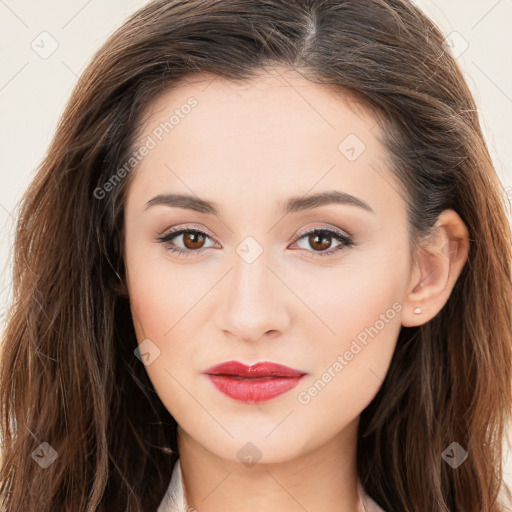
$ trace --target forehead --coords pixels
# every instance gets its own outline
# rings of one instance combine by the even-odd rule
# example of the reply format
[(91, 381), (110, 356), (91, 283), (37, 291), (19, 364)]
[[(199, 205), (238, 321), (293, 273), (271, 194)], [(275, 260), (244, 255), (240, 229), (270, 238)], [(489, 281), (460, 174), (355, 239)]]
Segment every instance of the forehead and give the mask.
[(282, 121), (283, 134), (297, 135), (296, 131), (303, 127), (305, 123), (311, 123), (311, 130), (321, 130), (327, 128), (336, 131), (345, 116), (356, 130), (358, 124), (362, 133), (365, 128), (374, 128), (376, 124), (376, 112), (372, 112), (368, 104), (364, 105), (362, 101), (354, 92), (347, 90), (342, 91), (309, 81), (297, 72), (276, 66), (261, 72), (253, 78), (236, 81), (213, 75), (205, 74), (196, 75), (184, 79), (175, 84), (170, 90), (164, 91), (151, 103), (144, 113), (141, 132), (148, 133), (163, 120), (169, 120), (173, 113), (178, 114), (181, 120), (191, 112), (187, 105), (193, 100), (196, 104), (193, 108), (193, 118), (206, 130), (215, 126), (225, 129), (236, 126), (237, 131), (245, 127), (247, 132), (271, 132), (272, 123)]
[(214, 188), (221, 201), (229, 201), (229, 191), (239, 202), (249, 194), (262, 200), (274, 190), (277, 197), (304, 194), (311, 189), (337, 189), (370, 199), (376, 195), (387, 196), (383, 186), (388, 183), (389, 194), (396, 194), (398, 186), (388, 168), (386, 151), (380, 141), (381, 131), (374, 114), (352, 96), (309, 81), (296, 72), (275, 68), (243, 83), (206, 75), (185, 80), (153, 101), (145, 113), (138, 145), (152, 139), (152, 149), (136, 167), (134, 184), (145, 196), (162, 192), (162, 187), (207, 197)]

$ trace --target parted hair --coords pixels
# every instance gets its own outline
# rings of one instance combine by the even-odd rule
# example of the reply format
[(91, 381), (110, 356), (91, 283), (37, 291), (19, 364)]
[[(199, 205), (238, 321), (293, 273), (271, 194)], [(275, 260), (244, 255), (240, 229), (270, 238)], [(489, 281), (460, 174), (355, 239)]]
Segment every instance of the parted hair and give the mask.
[[(470, 241), (469, 257), (444, 308), (432, 319), (419, 327), (402, 327), (388, 373), (374, 399), (361, 414), (357, 445), (357, 470), (365, 491), (387, 512), (504, 512), (512, 496), (502, 477), (503, 440), (512, 414), (512, 245), (505, 192), (494, 168), (482, 133), (474, 99), (439, 29), (408, 0), (155, 0), (132, 15), (104, 43), (80, 77), (62, 115), (51, 144), (19, 206), (14, 250), (13, 297), (1, 346), (0, 406), (2, 457), (0, 469), (0, 505), (3, 512), (154, 512), (166, 491), (177, 456), (176, 423), (155, 392), (144, 367), (133, 354), (137, 344), (128, 299), (118, 292), (124, 278), (123, 245), (123, 210), (131, 173), (100, 199), (96, 193), (130, 156), (151, 102), (187, 77), (210, 74), (243, 83), (271, 65), (286, 66), (313, 82), (356, 97), (380, 121), (389, 167), (398, 180), (407, 209), (411, 248), (419, 247), (444, 209), (455, 209), (468, 228)], [(441, 453), (455, 441), (469, 453), (467, 458), (457, 469), (444, 462)], [(39, 466), (32, 455), (46, 441), (59, 456), (46, 469)]]

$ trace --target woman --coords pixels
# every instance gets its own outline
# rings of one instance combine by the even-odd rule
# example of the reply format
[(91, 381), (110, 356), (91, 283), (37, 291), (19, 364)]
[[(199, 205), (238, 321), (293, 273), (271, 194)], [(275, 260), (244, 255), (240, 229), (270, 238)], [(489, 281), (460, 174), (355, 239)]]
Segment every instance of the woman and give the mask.
[(512, 406), (511, 239), (503, 193), (480, 130), (475, 103), (438, 29), (407, 0), (266, 0), (180, 1), (158, 0), (135, 13), (98, 51), (73, 92), (44, 163), (23, 199), (15, 246), (15, 297), (2, 347), (2, 510), (75, 511), (269, 510), (418, 511), (504, 511), (511, 494), (501, 479), (502, 442)]

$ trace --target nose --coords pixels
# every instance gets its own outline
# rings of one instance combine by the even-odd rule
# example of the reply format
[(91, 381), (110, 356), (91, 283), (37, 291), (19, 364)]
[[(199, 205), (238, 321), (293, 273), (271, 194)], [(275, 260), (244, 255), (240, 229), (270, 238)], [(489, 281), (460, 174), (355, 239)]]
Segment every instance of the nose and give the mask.
[(277, 276), (275, 271), (268, 266), (268, 260), (265, 252), (254, 261), (249, 263), (236, 254), (233, 268), (217, 288), (220, 295), (215, 314), (215, 323), (217, 328), (232, 338), (242, 341), (257, 341), (264, 335), (273, 337), (285, 331), (289, 323), (289, 315), (287, 305), (290, 293)]

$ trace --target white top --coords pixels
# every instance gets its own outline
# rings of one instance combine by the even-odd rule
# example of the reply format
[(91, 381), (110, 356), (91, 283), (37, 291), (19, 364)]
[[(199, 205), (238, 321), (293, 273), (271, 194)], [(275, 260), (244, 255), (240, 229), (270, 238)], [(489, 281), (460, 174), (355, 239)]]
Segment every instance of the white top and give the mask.
[[(189, 508), (186, 502), (179, 458), (174, 467), (170, 483), (165, 495), (156, 512), (189, 512)], [(365, 492), (359, 480), (358, 481), (358, 489), (360, 500), (358, 508), (358, 512), (384, 512), (384, 510), (375, 503)]]

